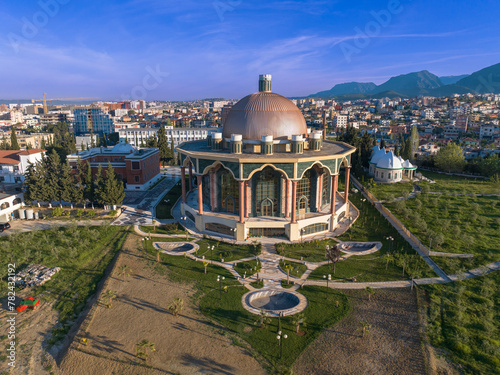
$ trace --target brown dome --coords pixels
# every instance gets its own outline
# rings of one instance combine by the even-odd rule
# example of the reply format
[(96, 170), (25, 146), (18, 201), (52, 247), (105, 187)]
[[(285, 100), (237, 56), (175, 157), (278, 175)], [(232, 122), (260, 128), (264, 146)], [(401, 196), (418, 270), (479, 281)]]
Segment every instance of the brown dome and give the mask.
[(271, 135), (276, 139), (286, 139), (294, 135), (307, 135), (307, 129), (306, 121), (297, 106), (287, 98), (275, 93), (265, 91), (249, 95), (242, 99), (233, 106), (228, 115), (223, 127), (223, 138), (230, 138), (232, 134), (241, 134), (244, 140), (253, 140), (260, 141), (262, 136), (267, 135)]

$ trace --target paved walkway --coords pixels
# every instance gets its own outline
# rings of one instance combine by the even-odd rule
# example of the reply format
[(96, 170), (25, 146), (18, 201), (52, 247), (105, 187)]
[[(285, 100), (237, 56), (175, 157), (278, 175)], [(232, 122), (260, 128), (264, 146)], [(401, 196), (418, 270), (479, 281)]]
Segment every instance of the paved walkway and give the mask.
[(54, 227), (65, 227), (76, 224), (78, 226), (100, 226), (111, 222), (111, 220), (43, 220), (21, 220), (17, 219), (9, 222), (11, 226), (11, 228), (0, 233), (0, 237), (4, 236), (4, 237), (10, 234), (18, 233), (41, 230), (46, 230), (50, 229)]

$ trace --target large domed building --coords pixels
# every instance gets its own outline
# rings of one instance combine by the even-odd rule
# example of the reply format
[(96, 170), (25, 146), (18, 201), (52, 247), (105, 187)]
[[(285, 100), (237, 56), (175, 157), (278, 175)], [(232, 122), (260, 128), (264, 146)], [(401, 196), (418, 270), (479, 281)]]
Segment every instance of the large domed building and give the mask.
[[(261, 75), (259, 81), (259, 92), (246, 96), (234, 105), (225, 119), (222, 131), (209, 134), (207, 140), (186, 142), (177, 147), (181, 162), (182, 176), (189, 170), (189, 187), (185, 186), (185, 179), (181, 179), (183, 191), (181, 210), (183, 215), (194, 222), (198, 231), (233, 236), (238, 240), (264, 236), (287, 237), (292, 241), (335, 230), (338, 222), (348, 211), (348, 188), (342, 196), (337, 191), (339, 173), (343, 165), (346, 174), (345, 178), (348, 187), (351, 156), (355, 148), (344, 143), (326, 141), (322, 132), (308, 129), (303, 115), (294, 103), (285, 97), (271, 92), (271, 75)], [(196, 175), (197, 194), (192, 183)]]

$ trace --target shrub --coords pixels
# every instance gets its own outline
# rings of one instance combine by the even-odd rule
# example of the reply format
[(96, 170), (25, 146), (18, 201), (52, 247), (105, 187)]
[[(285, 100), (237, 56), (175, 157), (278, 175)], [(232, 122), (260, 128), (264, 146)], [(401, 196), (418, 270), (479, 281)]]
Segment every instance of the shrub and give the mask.
[(81, 209), (77, 209), (76, 214), (76, 216), (81, 217), (79, 216), (83, 216), (84, 212), (84, 210), (80, 208)]
[(54, 207), (52, 210), (51, 215), (54, 217), (56, 217), (64, 215), (64, 210), (62, 208), (58, 207)]
[(113, 210), (108, 213), (109, 216), (113, 216), (113, 217), (117, 215), (118, 211), (117, 213), (117, 210)]
[(93, 210), (91, 210), (87, 212), (87, 216), (92, 217), (94, 217), (96, 214), (97, 213)]

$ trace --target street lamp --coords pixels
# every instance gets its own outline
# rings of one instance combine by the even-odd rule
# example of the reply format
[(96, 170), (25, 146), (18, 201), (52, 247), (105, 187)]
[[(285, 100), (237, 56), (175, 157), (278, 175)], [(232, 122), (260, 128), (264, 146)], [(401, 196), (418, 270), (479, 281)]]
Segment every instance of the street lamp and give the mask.
[(283, 347), (283, 340), (288, 338), (288, 337), (285, 333), (283, 336), (282, 331), (278, 331), (277, 340), (278, 340), (278, 344), (280, 348), (280, 358), (282, 357)]
[(326, 297), (328, 300), (329, 286), (329, 281), (331, 281), (331, 274), (327, 274), (329, 275), (323, 275), (323, 278), (326, 279), (327, 284)]
[(385, 239), (391, 241), (390, 244), (390, 252), (394, 251), (393, 250), (393, 244), (394, 238), (391, 236), (387, 236), (389, 237), (385, 237)]
[(219, 281), (220, 296), (220, 300), (222, 297), (222, 281), (226, 279), (224, 278), (226, 277), (218, 275), (217, 278), (218, 283)]
[(208, 247), (210, 250), (211, 256), (210, 260), (211, 258), (211, 265), (213, 262), (213, 253), (214, 245), (210, 246), (210, 245), (209, 243)]

